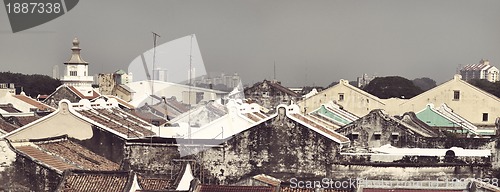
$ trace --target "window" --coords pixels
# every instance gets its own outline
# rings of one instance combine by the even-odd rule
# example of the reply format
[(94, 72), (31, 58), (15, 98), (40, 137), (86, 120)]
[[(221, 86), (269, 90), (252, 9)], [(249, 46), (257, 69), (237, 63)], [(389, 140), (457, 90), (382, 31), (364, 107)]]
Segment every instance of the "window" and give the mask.
[(488, 121), (488, 113), (483, 113), (482, 117), (482, 121)]
[(460, 91), (456, 90), (455, 89), (454, 94), (453, 100), (459, 100), (460, 98)]
[(339, 93), (339, 101), (343, 101), (344, 99), (344, 93)]
[(77, 76), (77, 71), (70, 71), (70, 76)]
[(374, 139), (376, 140), (380, 140), (381, 138), (381, 132), (375, 132), (374, 135)]
[(391, 134), (392, 140), (393, 140), (397, 141), (399, 137), (399, 133), (398, 132), (394, 132)]
[(351, 135), (351, 139), (353, 140), (357, 140), (359, 137), (359, 132), (352, 132)]

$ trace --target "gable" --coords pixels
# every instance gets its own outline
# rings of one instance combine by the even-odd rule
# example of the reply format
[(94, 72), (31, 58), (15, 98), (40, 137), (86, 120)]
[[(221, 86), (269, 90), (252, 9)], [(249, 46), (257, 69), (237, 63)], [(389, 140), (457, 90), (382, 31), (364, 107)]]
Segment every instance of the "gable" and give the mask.
[(459, 127), (455, 123), (449, 120), (431, 109), (430, 106), (428, 106), (423, 110), (421, 111), (416, 114), (417, 118), (419, 119), (423, 122), (430, 126), (437, 127)]

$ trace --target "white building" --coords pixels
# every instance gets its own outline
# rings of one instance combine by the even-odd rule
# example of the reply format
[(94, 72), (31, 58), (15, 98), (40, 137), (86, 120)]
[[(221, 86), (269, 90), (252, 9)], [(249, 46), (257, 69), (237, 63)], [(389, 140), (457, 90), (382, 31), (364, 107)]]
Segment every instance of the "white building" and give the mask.
[(89, 76), (88, 71), (88, 63), (82, 59), (80, 55), (80, 51), (79, 42), (76, 37), (73, 41), (72, 54), (70, 60), (64, 63), (66, 68), (63, 76), (61, 80), (64, 85), (79, 87), (91, 87), (93, 80), (93, 76)]
[(491, 82), (493, 82), (500, 81), (499, 74), (499, 69), (494, 66), (490, 65), (489, 61), (484, 59), (482, 59), (479, 64), (470, 64), (463, 67), (460, 71), (461, 76), (463, 77), (465, 81), (468, 81), (472, 79), (485, 79)]

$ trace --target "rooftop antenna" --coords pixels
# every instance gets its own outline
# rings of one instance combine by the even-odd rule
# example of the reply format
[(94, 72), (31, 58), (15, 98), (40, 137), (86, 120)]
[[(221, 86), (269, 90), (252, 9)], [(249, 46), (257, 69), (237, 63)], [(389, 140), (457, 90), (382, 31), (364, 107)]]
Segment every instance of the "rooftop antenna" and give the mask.
[[(153, 44), (154, 44), (153, 50), (153, 54), (152, 71), (151, 88), (151, 105), (154, 105), (154, 97), (153, 99), (154, 91), (154, 82), (155, 74), (154, 76), (155, 64), (156, 47), (157, 45), (157, 37), (161, 37), (160, 35), (154, 32), (152, 32), (153, 36), (153, 40), (154, 40)], [(158, 125), (158, 133), (159, 137), (161, 135), (160, 131), (160, 127)], [(153, 116), (151, 116), (151, 124), (153, 121)], [(152, 145), (152, 136), (150, 141), (151, 143)], [(152, 109), (151, 111), (153, 112)]]
[(278, 80), (276, 78), (276, 63), (274, 59), (274, 80)]
[[(188, 101), (190, 108), (191, 106), (191, 96), (192, 72), (192, 45), (194, 34), (191, 34), (190, 48), (189, 63), (189, 80), (188, 78), (189, 84), (189, 88)], [(188, 113), (188, 139), (191, 140), (191, 124), (190, 117), (191, 110), (189, 110)]]

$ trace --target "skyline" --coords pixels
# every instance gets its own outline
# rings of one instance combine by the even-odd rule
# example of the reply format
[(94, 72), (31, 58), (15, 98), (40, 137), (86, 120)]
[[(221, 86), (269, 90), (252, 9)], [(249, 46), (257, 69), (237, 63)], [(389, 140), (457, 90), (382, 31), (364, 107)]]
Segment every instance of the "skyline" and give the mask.
[(364, 1), (315, 1), (311, 2), (291, 1), (151, 1), (140, 2), (132, 1), (109, 2), (82, 1), (72, 10), (59, 18), (34, 28), (14, 34), (11, 32), (5, 9), (0, 9), (0, 62), (0, 71), (7, 71), (32, 74), (37, 73), (51, 76), (53, 66), (58, 64), (61, 74), (63, 64), (70, 56), (71, 40), (76, 37), (81, 40), (82, 58), (89, 62), (90, 74), (113, 72), (120, 69), (126, 70), (133, 59), (153, 47), (152, 31), (159, 33), (158, 45), (191, 34), (196, 34), (207, 73), (222, 72), (227, 74), (238, 73), (246, 85), (273, 78), (273, 64), (276, 63), (276, 77), (287, 87), (310, 85), (325, 86), (340, 79), (354, 80), (363, 74), (382, 76), (400, 76), (410, 79), (428, 77), (439, 83), (452, 79), (459, 66), (475, 63), (484, 58), (490, 60), (491, 64), (500, 67), (500, 25), (496, 21), (500, 16), (500, 1), (393, 1), (387, 0), (378, 2)]

